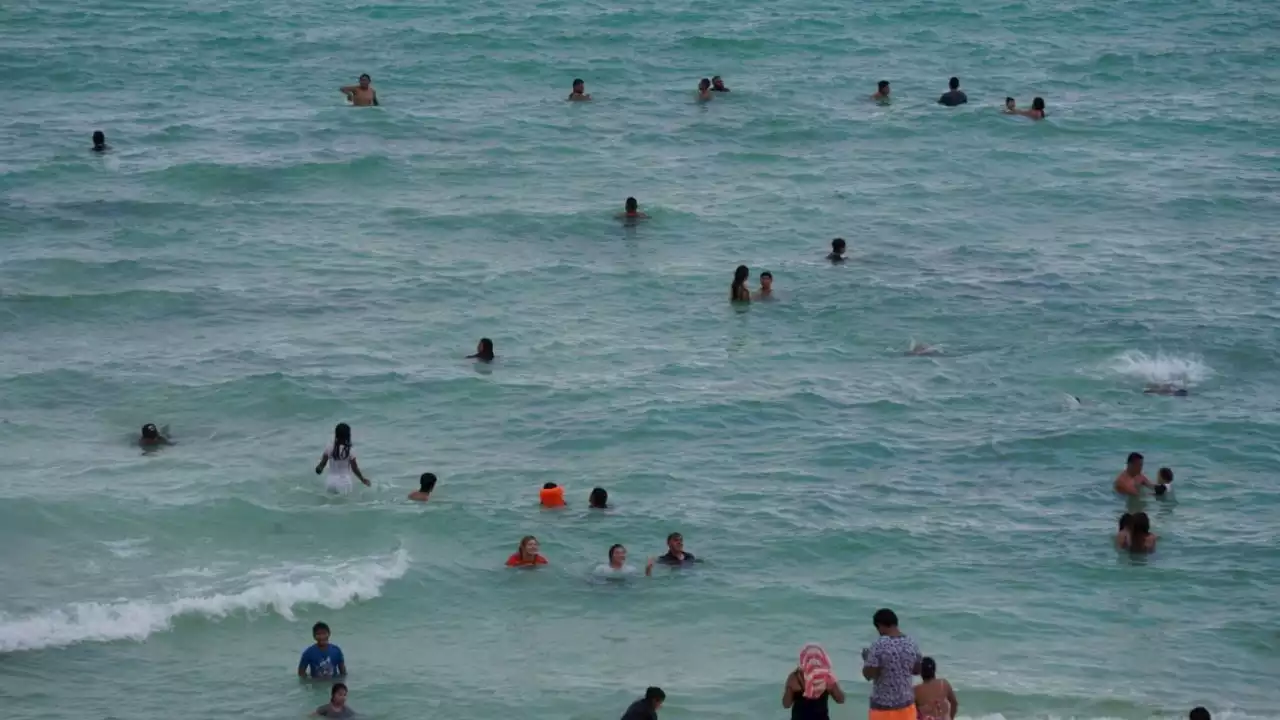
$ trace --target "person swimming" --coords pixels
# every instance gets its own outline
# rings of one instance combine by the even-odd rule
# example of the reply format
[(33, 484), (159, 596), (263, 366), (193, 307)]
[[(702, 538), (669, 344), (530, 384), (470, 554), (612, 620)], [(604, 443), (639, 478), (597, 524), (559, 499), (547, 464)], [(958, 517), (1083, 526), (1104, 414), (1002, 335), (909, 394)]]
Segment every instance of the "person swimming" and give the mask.
[(772, 287), (773, 277), (770, 271), (766, 271), (759, 274), (760, 287), (754, 298), (757, 300), (770, 300), (774, 299), (772, 292)]
[[(624, 545), (616, 544), (609, 548), (608, 555), (608, 563), (597, 568), (596, 573), (608, 577), (619, 577), (632, 576), (638, 574), (638, 570), (632, 565), (627, 564), (627, 551)], [(644, 572), (645, 576), (651, 576), (655, 562), (655, 558), (648, 558)]]
[(109, 147), (106, 143), (106, 138), (103, 131), (98, 130), (93, 133), (92, 137), (93, 145), (92, 150), (99, 153), (107, 151)]
[(960, 89), (960, 81), (958, 77), (951, 77), (949, 80), (949, 91), (945, 93), (938, 99), (937, 103), (949, 107), (955, 107), (967, 103), (967, 95)]
[(333, 718), (352, 718), (357, 714), (346, 702), (349, 688), (343, 683), (339, 682), (334, 684), (331, 689), (331, 697), (329, 703), (319, 707), (313, 712), (313, 716)]
[(590, 101), (593, 97), (585, 92), (585, 83), (583, 79), (578, 78), (573, 80), (572, 86), (572, 90), (567, 99), (570, 101)]
[(547, 559), (539, 553), (540, 546), (535, 536), (530, 535), (522, 538), (515, 553), (506, 560), (506, 567), (533, 567), (549, 564)]
[(845, 262), (846, 243), (844, 239), (840, 238), (836, 238), (831, 241), (832, 252), (825, 258), (833, 263)]
[(731, 286), (731, 301), (738, 302), (749, 302), (752, 297), (746, 283), (749, 277), (749, 266), (741, 265), (736, 268), (733, 282)]
[(717, 75), (711, 78), (711, 90), (714, 92), (730, 92), (730, 89), (726, 87), (721, 77)]
[(345, 423), (340, 423), (335, 426), (334, 439), (326, 448), (324, 454), (315, 469), (317, 475), (322, 474), (328, 464), (330, 472), (326, 485), (326, 490), (331, 493), (346, 494), (353, 488), (348, 472), (355, 475), (365, 486), (371, 486), (371, 481), (361, 473), (352, 447), (351, 436), (351, 428)]
[(1004, 113), (1009, 114), (1018, 114), (1015, 98), (1011, 97), (1006, 97), (1004, 105)]
[(420, 489), (408, 494), (408, 499), (419, 502), (427, 502), (437, 483), (437, 478), (435, 474), (431, 473), (423, 473), (420, 477)]
[(475, 359), (485, 363), (492, 362), (496, 357), (494, 350), (494, 345), (492, 340), (488, 338), (481, 338), (477, 346), (476, 354), (467, 356), (466, 359)]
[(1031, 109), (1027, 110), (1021, 110), (1011, 109), (1007, 111), (1030, 118), (1034, 120), (1042, 120), (1046, 118), (1047, 114), (1045, 110), (1045, 100), (1041, 97), (1034, 97)]
[(882, 103), (886, 103), (890, 101), (891, 91), (890, 82), (886, 80), (880, 80), (877, 85), (877, 92), (870, 96), (871, 100)]
[(593, 509), (608, 509), (608, 493), (604, 488), (596, 487), (589, 493), (589, 507)]
[(141, 427), (141, 433), (137, 444), (143, 447), (153, 447), (172, 444), (167, 436), (167, 426), (162, 430), (153, 424), (149, 423)]
[(360, 107), (379, 106), (376, 91), (371, 84), (371, 77), (367, 74), (361, 74), (356, 85), (341, 86), (340, 91), (345, 95), (352, 106)]
[(698, 89), (698, 100), (705, 101), (712, 99), (713, 97), (711, 89), (711, 80), (704, 78), (699, 82)]
[(638, 203), (635, 197), (627, 197), (624, 204), (624, 212), (616, 216), (621, 219), (631, 220), (646, 219), (650, 216), (639, 210)]

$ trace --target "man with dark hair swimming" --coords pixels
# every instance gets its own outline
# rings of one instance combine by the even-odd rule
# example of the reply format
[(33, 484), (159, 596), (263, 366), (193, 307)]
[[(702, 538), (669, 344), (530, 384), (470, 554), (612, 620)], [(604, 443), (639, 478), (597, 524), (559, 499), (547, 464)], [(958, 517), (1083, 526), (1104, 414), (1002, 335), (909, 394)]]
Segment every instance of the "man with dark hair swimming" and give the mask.
[(376, 91), (371, 84), (371, 77), (367, 74), (361, 74), (356, 85), (341, 86), (340, 91), (345, 95), (352, 106), (362, 107), (379, 106)]

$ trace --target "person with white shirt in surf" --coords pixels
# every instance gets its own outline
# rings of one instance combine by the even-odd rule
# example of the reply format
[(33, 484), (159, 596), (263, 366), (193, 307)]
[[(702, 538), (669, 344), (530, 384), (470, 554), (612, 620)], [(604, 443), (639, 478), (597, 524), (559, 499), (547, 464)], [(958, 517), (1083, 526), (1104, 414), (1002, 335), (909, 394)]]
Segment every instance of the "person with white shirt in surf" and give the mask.
[(329, 465), (329, 474), (326, 484), (326, 490), (331, 493), (340, 494), (349, 493), (352, 488), (350, 475), (354, 474), (365, 486), (371, 486), (371, 482), (360, 471), (351, 443), (351, 428), (345, 423), (340, 423), (335, 427), (333, 443), (326, 447), (325, 452), (315, 469), (317, 475), (322, 474), (326, 466)]

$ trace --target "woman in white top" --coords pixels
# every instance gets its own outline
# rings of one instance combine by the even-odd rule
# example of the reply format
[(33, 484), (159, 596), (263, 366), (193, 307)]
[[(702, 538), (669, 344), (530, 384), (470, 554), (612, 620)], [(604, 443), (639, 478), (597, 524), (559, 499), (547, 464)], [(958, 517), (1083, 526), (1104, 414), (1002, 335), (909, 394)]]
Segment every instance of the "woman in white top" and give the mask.
[(371, 486), (370, 480), (363, 476), (359, 468), (351, 443), (351, 428), (345, 423), (340, 423), (335, 428), (333, 441), (325, 450), (324, 454), (315, 469), (316, 474), (321, 474), (327, 465), (331, 466), (325, 489), (332, 493), (346, 494), (352, 489), (350, 474), (354, 474), (364, 485)]

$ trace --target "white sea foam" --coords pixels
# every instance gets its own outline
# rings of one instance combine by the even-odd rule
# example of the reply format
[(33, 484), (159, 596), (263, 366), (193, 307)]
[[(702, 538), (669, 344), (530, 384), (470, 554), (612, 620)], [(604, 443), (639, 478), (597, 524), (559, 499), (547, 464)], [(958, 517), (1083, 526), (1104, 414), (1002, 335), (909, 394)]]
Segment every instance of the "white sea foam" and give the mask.
[(403, 548), (380, 560), (364, 559), (335, 567), (312, 566), (290, 569), (287, 580), (266, 576), (239, 592), (199, 594), (167, 600), (146, 599), (101, 603), (93, 602), (79, 603), (31, 616), (15, 618), (0, 616), (0, 653), (66, 646), (84, 642), (126, 640), (141, 641), (156, 632), (167, 630), (175, 618), (186, 615), (200, 615), (210, 618), (221, 618), (237, 612), (272, 610), (291, 620), (295, 606), (311, 605), (339, 608), (353, 601), (377, 597), (387, 582), (403, 577), (411, 563), (408, 554)]
[(1185, 385), (1203, 381), (1214, 373), (1200, 358), (1193, 356), (1178, 356), (1161, 353), (1151, 356), (1140, 351), (1132, 350), (1123, 353), (1109, 361), (1108, 367), (1112, 372), (1140, 379), (1149, 383), (1170, 383), (1178, 385)]

